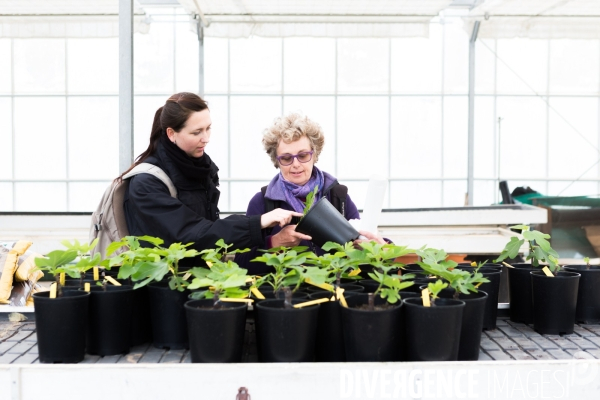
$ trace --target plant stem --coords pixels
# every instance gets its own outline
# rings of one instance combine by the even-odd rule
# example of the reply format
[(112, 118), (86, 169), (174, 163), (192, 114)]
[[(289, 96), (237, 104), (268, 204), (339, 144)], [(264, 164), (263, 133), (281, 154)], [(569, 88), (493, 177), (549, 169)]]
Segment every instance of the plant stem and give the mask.
[(83, 288), (84, 286), (84, 282), (85, 272), (81, 271), (83, 272), (80, 272), (80, 288)]
[(213, 296), (213, 308), (221, 308), (220, 294), (220, 290), (218, 290), (216, 289)]
[(340, 287), (341, 283), (341, 271), (338, 271), (336, 274), (336, 281), (337, 287)]
[(372, 293), (368, 293), (368, 310), (370, 311), (374, 311), (374, 301), (375, 295)]
[(287, 309), (291, 309), (293, 308), (292, 303), (292, 293), (290, 289), (287, 286), (283, 288), (284, 296), (284, 308)]
[(61, 297), (63, 296), (63, 292), (61, 283), (60, 282), (60, 273), (56, 273), (58, 274), (55, 274), (55, 278), (57, 287), (57, 297)]

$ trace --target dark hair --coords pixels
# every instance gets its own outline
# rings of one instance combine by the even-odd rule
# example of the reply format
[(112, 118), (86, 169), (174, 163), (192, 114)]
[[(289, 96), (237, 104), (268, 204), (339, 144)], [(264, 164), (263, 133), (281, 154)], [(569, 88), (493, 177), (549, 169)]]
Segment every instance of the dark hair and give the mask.
[(164, 105), (157, 110), (155, 114), (151, 132), (149, 145), (147, 149), (137, 157), (129, 169), (121, 174), (118, 179), (127, 173), (136, 166), (152, 155), (157, 151), (159, 141), (161, 136), (166, 134), (166, 129), (170, 127), (177, 132), (184, 128), (187, 121), (192, 113), (202, 111), (209, 108), (207, 104), (200, 96), (193, 93), (186, 92), (182, 92), (173, 95), (168, 99)]

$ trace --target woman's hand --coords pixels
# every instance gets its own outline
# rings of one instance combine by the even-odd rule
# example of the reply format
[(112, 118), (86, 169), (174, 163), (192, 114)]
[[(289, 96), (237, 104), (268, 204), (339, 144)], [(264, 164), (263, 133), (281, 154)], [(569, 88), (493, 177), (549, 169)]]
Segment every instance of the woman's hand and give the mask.
[(281, 247), (279, 246), (291, 247), (298, 246), (302, 240), (311, 240), (313, 239), (309, 236), (295, 231), (296, 225), (289, 225), (284, 227), (281, 231), (271, 237), (271, 243), (272, 247)]
[(283, 227), (291, 222), (292, 216), (301, 217), (304, 215), (298, 212), (290, 211), (278, 208), (263, 215), (261, 215), (261, 228), (263, 229), (275, 226), (276, 225)]
[(361, 238), (357, 239), (353, 242), (355, 247), (360, 247), (360, 244), (364, 242), (369, 242), (374, 241), (379, 244), (387, 244), (387, 242), (381, 237), (377, 235), (367, 231), (359, 231), (360, 235), (366, 238), (366, 240)]

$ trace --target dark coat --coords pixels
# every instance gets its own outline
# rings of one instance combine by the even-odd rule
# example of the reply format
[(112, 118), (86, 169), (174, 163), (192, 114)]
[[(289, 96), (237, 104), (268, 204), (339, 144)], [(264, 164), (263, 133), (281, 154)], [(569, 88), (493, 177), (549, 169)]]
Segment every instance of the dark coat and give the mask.
[(207, 248), (214, 248), (217, 241), (222, 238), (228, 244), (234, 243), (234, 248), (245, 248), (259, 246), (264, 244), (260, 223), (260, 215), (246, 216), (234, 215), (219, 220), (218, 202), (219, 198), (217, 167), (211, 160), (211, 176), (203, 184), (188, 180), (160, 146), (155, 155), (143, 161), (158, 166), (170, 177), (178, 191), (178, 198), (171, 197), (166, 185), (159, 179), (149, 174), (140, 174), (130, 178), (129, 188), (125, 196), (124, 207), (127, 225), (130, 235), (147, 235), (161, 238), (165, 241), (164, 246), (168, 246), (172, 243), (180, 242), (185, 244), (193, 242), (192, 248), (200, 251)]
[[(250, 261), (263, 254), (257, 250), (264, 247), (253, 247), (250, 252), (235, 255), (235, 260), (239, 266), (248, 270), (248, 274), (255, 275), (253, 274), (261, 275), (271, 272), (272, 268), (263, 263), (255, 262)], [(251, 200), (248, 206), (246, 216), (256, 216), (264, 213), (265, 209), (265, 201), (262, 192), (258, 192)], [(360, 219), (360, 215), (356, 206), (347, 194), (346, 201), (345, 213), (344, 217), (348, 220), (353, 219)], [(326, 197), (331, 201), (331, 192), (328, 190), (337, 180), (326, 173), (325, 178), (324, 191), (328, 193)], [(308, 246), (310, 250), (319, 255), (325, 254), (323, 250), (319, 248), (311, 242), (303, 241), (298, 245), (303, 246)], [(282, 230), (277, 224), (268, 235), (266, 229), (262, 231), (266, 243), (270, 243), (270, 237)], [(283, 201), (277, 201), (276, 204), (280, 208), (293, 211), (292, 206)]]

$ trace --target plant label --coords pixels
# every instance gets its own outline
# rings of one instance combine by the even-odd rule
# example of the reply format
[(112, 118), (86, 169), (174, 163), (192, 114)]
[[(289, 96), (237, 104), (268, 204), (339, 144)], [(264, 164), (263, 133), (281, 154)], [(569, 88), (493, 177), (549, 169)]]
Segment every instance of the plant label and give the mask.
[(551, 271), (550, 271), (548, 267), (543, 267), (542, 270), (545, 274), (545, 275), (550, 277), (554, 277), (554, 276)]
[(65, 284), (66, 277), (64, 272), (61, 272), (60, 274), (60, 278), (59, 278), (61, 286), (64, 286)]
[(265, 299), (264, 295), (257, 289), (259, 288), (253, 287), (250, 289), (251, 291), (257, 299), (261, 299), (261, 300)]
[(329, 291), (333, 291), (333, 286), (329, 284), (325, 283), (321, 284), (314, 283), (313, 281), (308, 278), (304, 281), (307, 283), (312, 285), (323, 289)]
[(99, 279), (99, 270), (97, 266), (94, 266), (93, 269), (93, 279), (94, 281), (98, 281)]
[(346, 300), (343, 294), (344, 290), (343, 288), (337, 287), (336, 290), (336, 294), (339, 300), (341, 305), (346, 308), (348, 307)]
[(293, 306), (295, 308), (302, 308), (302, 307), (314, 305), (326, 302), (329, 302), (330, 300), (326, 298), (322, 298), (320, 299), (313, 300), (306, 302), (300, 303)]
[(88, 282), (87, 281), (84, 285), (84, 289), (86, 292), (90, 292), (90, 283)]
[(121, 283), (120, 283), (110, 276), (105, 276), (105, 279), (112, 284), (116, 286), (121, 286)]
[(249, 303), (253, 303), (254, 300), (253, 299), (241, 298), (219, 298), (219, 301), (228, 302), (240, 302)]
[(205, 261), (207, 266), (210, 268), (211, 268), (213, 264), (211, 264), (213, 263), (209, 261)]
[(510, 268), (515, 268), (513, 266), (505, 262), (502, 262), (502, 264)]
[(50, 289), (50, 293), (49, 298), (56, 298), (57, 291), (57, 287), (56, 282), (55, 282), (51, 284)]
[(470, 266), (475, 267), (477, 267), (477, 263), (474, 261), (472, 262), (471, 262)]
[(358, 269), (355, 269), (348, 274), (349, 277), (351, 277), (359, 275), (361, 271), (360, 268), (356, 268)]
[(426, 288), (422, 290), (421, 295), (423, 302), (423, 306), (428, 307), (432, 306), (431, 305), (429, 295), (429, 290), (430, 289)]
[(191, 273), (189, 272), (188, 272), (181, 278), (185, 281), (186, 281), (191, 277)]

